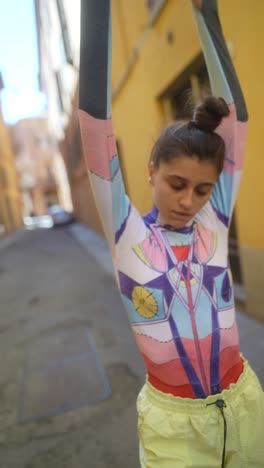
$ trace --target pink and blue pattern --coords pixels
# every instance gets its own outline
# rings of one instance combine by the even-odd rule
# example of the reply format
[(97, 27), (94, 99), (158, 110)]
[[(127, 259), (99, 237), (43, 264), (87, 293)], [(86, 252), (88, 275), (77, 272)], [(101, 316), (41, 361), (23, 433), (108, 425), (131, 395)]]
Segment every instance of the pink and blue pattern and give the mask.
[[(228, 231), (241, 176), (245, 142), (247, 115), (244, 99), (223, 37), (215, 0), (203, 0), (202, 11), (193, 10), (214, 95), (224, 97), (230, 108), (230, 115), (223, 120), (217, 131), (226, 143), (226, 155), (224, 169), (217, 182), (210, 200), (184, 229), (174, 229), (158, 225), (156, 208), (143, 218), (132, 204), (125, 192), (119, 164), (110, 115), (110, 44), (111, 16), (109, 0), (85, 0), (82, 13), (89, 4), (86, 22), (93, 16), (92, 34), (89, 29), (89, 40), (93, 42), (93, 46), (86, 47), (87, 42), (83, 25), (82, 37), (80, 85), (82, 91), (90, 80), (91, 86), (97, 86), (92, 79), (93, 61), (97, 60), (94, 50), (99, 32), (101, 36), (97, 59), (105, 62), (107, 92), (105, 101), (100, 101), (102, 94), (97, 87), (93, 96), (99, 96), (99, 111), (92, 98), (87, 102), (80, 94), (80, 122), (84, 151), (98, 209), (112, 253), (122, 300), (149, 374), (159, 389), (169, 388), (173, 394), (177, 394), (177, 388), (190, 387), (195, 398), (202, 398), (222, 391), (225, 379), (241, 362), (235, 312), (232, 279), (228, 257)], [(100, 24), (103, 12), (109, 21)]]

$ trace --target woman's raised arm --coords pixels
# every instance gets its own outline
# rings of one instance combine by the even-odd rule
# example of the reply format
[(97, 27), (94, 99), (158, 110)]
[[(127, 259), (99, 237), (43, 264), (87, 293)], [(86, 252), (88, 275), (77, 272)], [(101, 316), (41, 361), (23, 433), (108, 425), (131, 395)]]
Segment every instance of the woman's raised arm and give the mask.
[(195, 18), (210, 80), (212, 92), (216, 97), (223, 97), (229, 106), (230, 110), (230, 115), (224, 119), (216, 131), (224, 139), (226, 147), (226, 153), (224, 169), (216, 185), (211, 198), (212, 205), (220, 218), (226, 226), (229, 226), (238, 188), (243, 162), (245, 142), (246, 124), (248, 118), (246, 106), (240, 85), (224, 38), (218, 14), (217, 0), (192, 0), (194, 13)]
[(84, 154), (97, 207), (113, 257), (115, 243), (128, 217), (131, 208), (129, 200), (125, 193), (124, 186), (119, 164), (111, 117), (111, 0), (81, 0), (81, 37), (80, 60), (79, 91), (79, 118)]

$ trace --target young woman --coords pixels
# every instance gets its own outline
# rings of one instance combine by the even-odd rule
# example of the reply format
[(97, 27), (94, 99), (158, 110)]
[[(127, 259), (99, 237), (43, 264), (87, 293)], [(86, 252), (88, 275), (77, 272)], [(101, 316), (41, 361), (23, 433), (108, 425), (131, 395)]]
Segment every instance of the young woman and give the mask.
[(232, 280), (228, 259), (228, 231), (242, 170), (247, 113), (243, 97), (223, 36), (218, 16), (216, 0), (193, 0), (195, 17), (210, 78), (213, 95), (197, 107), (190, 122), (173, 124), (165, 130), (154, 145), (149, 162), (149, 181), (152, 185), (154, 204), (152, 212), (142, 218), (125, 193), (111, 123), (110, 82), (111, 20), (109, 0), (85, 0), (82, 6), (82, 28), (80, 74), (80, 120), (83, 143), (91, 182), (99, 211), (112, 254), (122, 299), (147, 368), (147, 380), (137, 399), (141, 466), (151, 468), (224, 467), (263, 467), (264, 398), (260, 383), (249, 365), (240, 354), (235, 314)]

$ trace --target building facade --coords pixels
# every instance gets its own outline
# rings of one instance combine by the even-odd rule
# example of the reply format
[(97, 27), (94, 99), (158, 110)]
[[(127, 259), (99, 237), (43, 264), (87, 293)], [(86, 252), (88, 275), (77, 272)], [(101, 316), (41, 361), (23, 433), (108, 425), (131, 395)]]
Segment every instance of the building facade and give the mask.
[(47, 118), (39, 117), (41, 118), (32, 118), (22, 119), (14, 125), (10, 127), (10, 133), (15, 155), (16, 165), (19, 177), (19, 184), (23, 196), (24, 206), (24, 216), (34, 215), (41, 216), (46, 214), (48, 206), (54, 204), (64, 204), (64, 198), (60, 188), (63, 184), (59, 177), (61, 173), (57, 166), (56, 156), (53, 151), (53, 146), (49, 132)]
[(78, 75), (80, 40), (80, 0), (35, 0), (35, 5), (38, 35), (40, 70), (40, 87), (47, 97), (47, 108), (46, 113), (49, 125), (49, 129), (53, 139), (57, 154), (62, 155), (66, 168), (70, 189), (72, 204), (75, 217), (101, 234), (102, 229), (94, 202), (89, 183), (81, 146), (77, 109), (78, 105)]
[[(11, 232), (20, 228), (23, 224), (22, 214), (23, 212), (23, 207), (21, 194), (19, 188), (18, 177), (13, 150), (11, 143), (8, 129), (3, 120), (1, 109), (1, 98), (0, 100), (0, 179), (0, 235)], [(0, 96), (3, 88), (3, 84), (0, 73)]]

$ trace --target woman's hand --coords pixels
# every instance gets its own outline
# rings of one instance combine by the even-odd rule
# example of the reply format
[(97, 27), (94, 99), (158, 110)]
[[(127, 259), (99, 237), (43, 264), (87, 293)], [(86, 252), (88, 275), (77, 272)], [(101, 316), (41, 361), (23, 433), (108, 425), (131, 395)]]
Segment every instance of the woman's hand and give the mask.
[(199, 10), (201, 11), (202, 9), (202, 0), (192, 0), (193, 5)]

